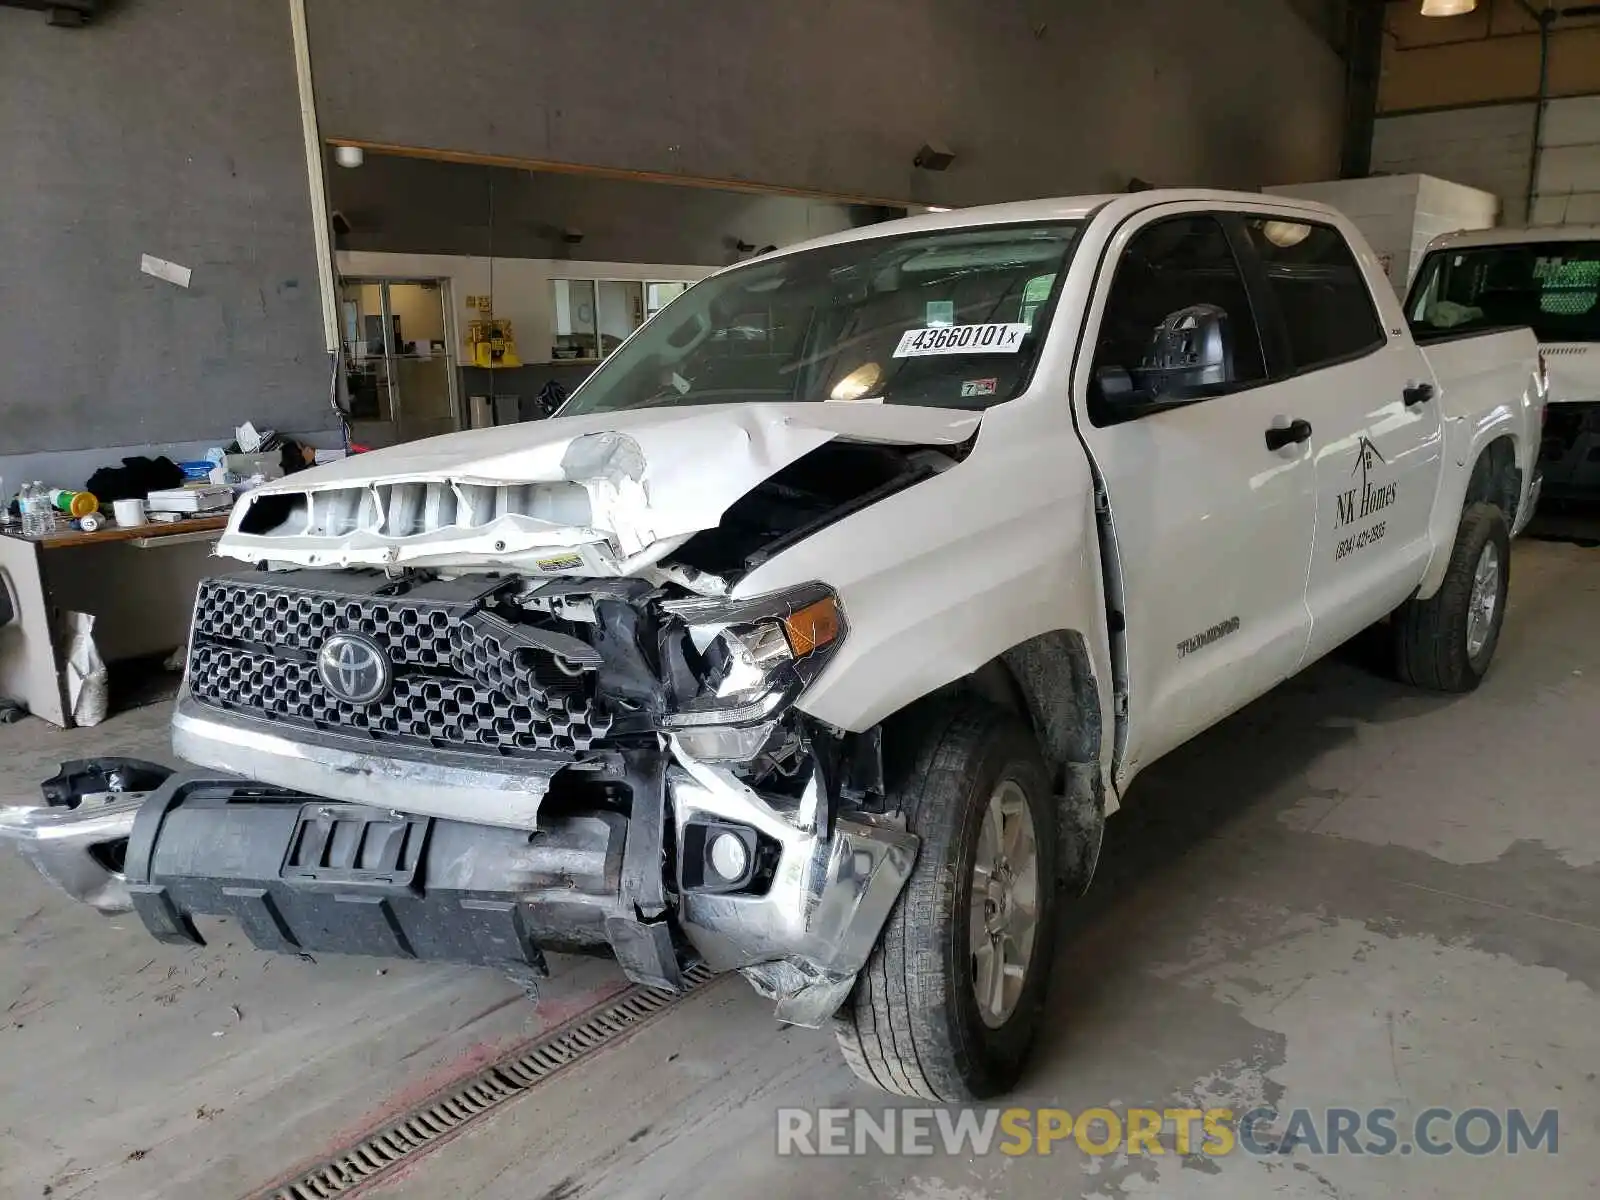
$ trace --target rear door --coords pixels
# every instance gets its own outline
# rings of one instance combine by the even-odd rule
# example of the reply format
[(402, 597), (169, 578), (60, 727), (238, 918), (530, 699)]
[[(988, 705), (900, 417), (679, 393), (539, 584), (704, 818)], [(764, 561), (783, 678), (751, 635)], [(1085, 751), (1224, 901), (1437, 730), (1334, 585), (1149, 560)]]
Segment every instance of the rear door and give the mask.
[[(1120, 594), (1129, 717), (1119, 765), (1119, 781), (1284, 679), (1302, 657), (1309, 625), (1304, 591), (1315, 516), (1315, 472), (1306, 442), (1290, 440), (1270, 449), (1266, 432), (1288, 424), (1288, 399), (1271, 378), (1257, 318), (1233, 244), (1219, 216), (1163, 205), (1125, 223), (1110, 240), (1089, 309), (1085, 348), (1094, 347), (1091, 367), (1079, 380), (1080, 431), (1106, 493)], [(1225, 380), (1179, 393), (1146, 386), (1154, 332), (1168, 315), (1198, 304), (1223, 309), (1232, 353)]]
[(1319, 657), (1396, 608), (1419, 583), (1431, 552), (1430, 523), (1441, 470), (1442, 439), (1439, 398), (1429, 366), (1409, 334), (1398, 305), (1375, 260), (1362, 266), (1345, 232), (1332, 220), (1303, 219), (1279, 213), (1240, 214), (1258, 276), (1277, 326), (1267, 335), (1280, 341), (1287, 368), (1279, 388), (1286, 410), (1311, 424), (1316, 480), (1316, 530), (1307, 582), (1311, 627), (1304, 662)]

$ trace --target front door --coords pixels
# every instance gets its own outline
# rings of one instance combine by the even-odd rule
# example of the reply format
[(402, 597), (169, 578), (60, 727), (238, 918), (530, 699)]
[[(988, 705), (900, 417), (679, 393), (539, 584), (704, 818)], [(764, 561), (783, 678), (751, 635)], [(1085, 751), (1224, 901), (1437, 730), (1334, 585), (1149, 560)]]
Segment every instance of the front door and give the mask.
[[(1288, 677), (1302, 656), (1310, 624), (1304, 593), (1315, 517), (1315, 474), (1307, 443), (1283, 429), (1290, 415), (1280, 386), (1273, 381), (1248, 289), (1222, 220), (1202, 213), (1161, 217), (1160, 210), (1113, 238), (1088, 324), (1095, 352), (1079, 427), (1107, 495), (1121, 589), (1129, 717), (1117, 779), (1124, 784), (1141, 767)], [(1230, 355), (1222, 376), (1193, 386), (1169, 387), (1152, 371), (1154, 332), (1170, 314), (1197, 306), (1222, 311)]]

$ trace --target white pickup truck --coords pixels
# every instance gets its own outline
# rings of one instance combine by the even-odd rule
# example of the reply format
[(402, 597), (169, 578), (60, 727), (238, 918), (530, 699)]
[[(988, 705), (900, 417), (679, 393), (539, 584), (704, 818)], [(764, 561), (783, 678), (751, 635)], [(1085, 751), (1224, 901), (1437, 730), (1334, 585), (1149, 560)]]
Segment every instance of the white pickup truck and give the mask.
[(237, 507), (219, 551), (250, 566), (202, 585), (173, 733), (177, 754), (204, 770), (165, 779), (137, 765), (76, 764), (46, 790), (53, 804), (5, 812), (0, 825), (57, 882), (109, 912), (133, 907), (157, 938), (197, 941), (197, 915), (229, 915), (262, 948), (425, 957), (499, 967), (535, 987), (549, 949), (610, 949), (633, 980), (673, 988), (691, 964), (742, 972), (789, 1023), (833, 1026), (859, 1076), (892, 1092), (943, 1099), (992, 1095), (1012, 1085), (1042, 1021), (1060, 910), (1093, 874), (1104, 823), (1141, 769), (1369, 626), (1388, 620), (1400, 676), (1428, 689), (1468, 691), (1488, 670), (1505, 611), (1510, 539), (1532, 511), (1543, 391), (1533, 334), (1517, 329), (1419, 348), (1375, 259), (1348, 221), (1324, 207), (1243, 193), (1155, 191), (972, 209), (884, 224), (769, 254), (698, 283), (625, 342), (551, 421), (462, 433), (353, 458), (257, 489)]
[(1488, 329), (1527, 326), (1536, 334), (1549, 375), (1549, 404), (1539, 463), (1547, 497), (1558, 500), (1592, 502), (1600, 498), (1600, 225), (1462, 231), (1436, 238), (1427, 249), (1405, 307), (1416, 336), (1429, 345), (1433, 337), (1480, 333)]

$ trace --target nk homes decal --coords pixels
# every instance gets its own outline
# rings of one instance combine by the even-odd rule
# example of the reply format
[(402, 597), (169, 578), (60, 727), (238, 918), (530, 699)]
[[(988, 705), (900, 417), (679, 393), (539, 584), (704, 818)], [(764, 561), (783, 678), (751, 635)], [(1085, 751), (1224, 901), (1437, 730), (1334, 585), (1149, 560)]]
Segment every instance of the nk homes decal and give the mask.
[[(1394, 504), (1397, 498), (1397, 483), (1392, 479), (1382, 480), (1387, 462), (1369, 438), (1363, 435), (1358, 443), (1356, 461), (1351, 473), (1354, 485), (1336, 494), (1336, 517), (1334, 529), (1342, 529), (1364, 521)], [(1386, 521), (1378, 520), (1357, 532), (1341, 537), (1336, 545), (1334, 560), (1339, 561), (1355, 552), (1376, 544), (1383, 539), (1387, 532)], [(1359, 482), (1353, 478), (1359, 474)]]

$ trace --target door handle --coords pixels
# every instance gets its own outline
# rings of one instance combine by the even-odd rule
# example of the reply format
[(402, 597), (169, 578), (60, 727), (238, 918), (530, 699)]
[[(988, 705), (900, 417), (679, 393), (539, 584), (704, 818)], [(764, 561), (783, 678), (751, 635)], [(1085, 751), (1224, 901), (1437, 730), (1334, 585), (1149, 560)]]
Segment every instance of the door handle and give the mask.
[(1409, 408), (1426, 402), (1432, 399), (1435, 393), (1433, 384), (1425, 382), (1407, 386), (1403, 391), (1404, 405)]
[(1302, 419), (1295, 419), (1288, 426), (1268, 428), (1265, 432), (1265, 444), (1269, 450), (1275, 451), (1294, 443), (1304, 443), (1311, 438), (1313, 430), (1309, 422)]

